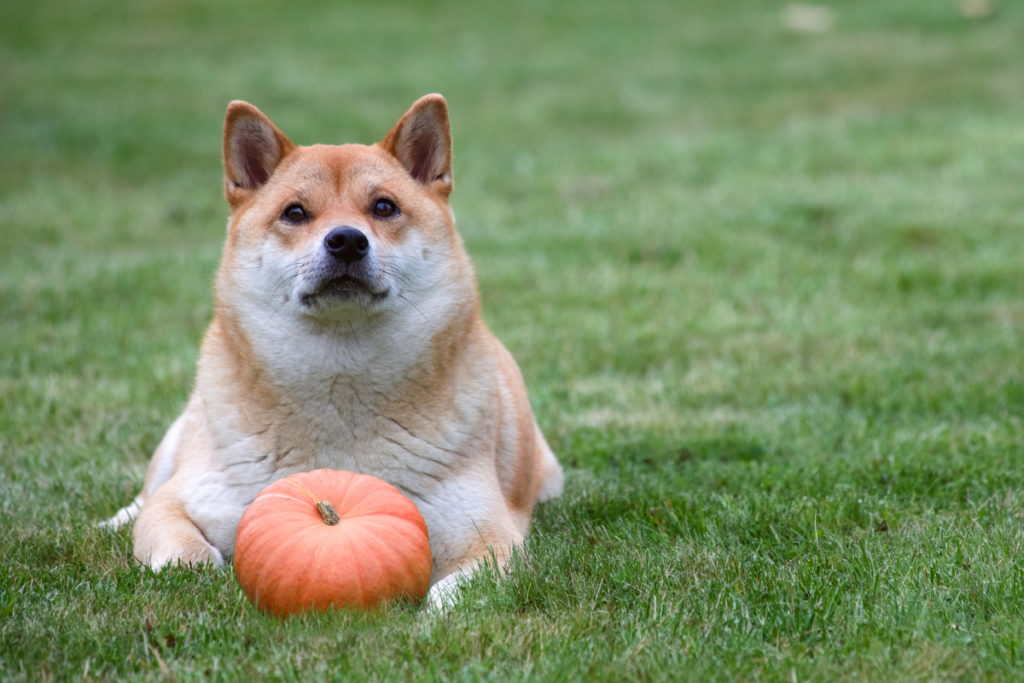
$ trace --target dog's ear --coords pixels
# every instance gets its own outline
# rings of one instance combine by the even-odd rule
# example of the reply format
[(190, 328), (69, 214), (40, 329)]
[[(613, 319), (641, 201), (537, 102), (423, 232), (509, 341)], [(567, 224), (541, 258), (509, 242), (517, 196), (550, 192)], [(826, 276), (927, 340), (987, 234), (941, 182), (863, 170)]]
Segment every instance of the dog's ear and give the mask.
[(256, 107), (244, 101), (233, 101), (228, 106), (224, 129), (223, 149), (225, 173), (225, 195), (232, 207), (236, 207), (267, 181), (279, 164), (295, 147), (282, 132)]
[(418, 99), (393, 128), (381, 144), (382, 148), (397, 158), (414, 179), (446, 199), (453, 189), (451, 165), (452, 161), (451, 137), (446, 100), (440, 95), (432, 94)]

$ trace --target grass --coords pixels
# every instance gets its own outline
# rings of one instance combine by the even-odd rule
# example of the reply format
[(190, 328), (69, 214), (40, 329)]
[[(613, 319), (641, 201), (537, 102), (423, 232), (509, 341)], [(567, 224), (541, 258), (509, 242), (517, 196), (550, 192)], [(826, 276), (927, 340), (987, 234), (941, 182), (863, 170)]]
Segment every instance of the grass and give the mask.
[[(9, 0), (0, 9), (0, 680), (404, 679), (409, 680), (1012, 680), (1024, 677), (1024, 377), (1020, 350), (1024, 328), (1024, 49), (1024, 11), (1008, 2), (988, 21), (966, 21), (953, 1), (875, 0), (835, 3), (836, 29), (818, 36), (786, 33), (777, 2), (692, 2), (324, 3)], [(369, 615), (329, 614), (282, 622), (262, 617), (246, 602), (230, 569), (142, 571), (132, 565), (130, 531), (108, 534), (91, 526), (134, 496), (150, 454), (189, 393), (200, 337), (212, 314), (211, 288), (228, 210), (221, 196), (220, 129), (228, 100), (252, 100), (298, 143), (378, 140), (417, 96), (434, 90), (449, 98), (456, 149), (454, 206), (480, 281), (487, 321), (520, 361), (541, 427), (568, 471), (566, 496), (540, 507), (526, 548), (505, 580), (479, 575), (453, 613), (440, 618), (407, 606)]]

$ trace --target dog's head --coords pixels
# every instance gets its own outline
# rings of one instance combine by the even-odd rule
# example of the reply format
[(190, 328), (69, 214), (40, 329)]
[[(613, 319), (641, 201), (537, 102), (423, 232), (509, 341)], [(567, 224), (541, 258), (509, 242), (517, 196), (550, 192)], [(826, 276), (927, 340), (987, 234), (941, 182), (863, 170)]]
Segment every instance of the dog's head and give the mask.
[(218, 304), (251, 311), (253, 318), (272, 314), (280, 320), (297, 316), (309, 322), (337, 327), (337, 321), (364, 322), (436, 297), (439, 290), (458, 293), (473, 277), (456, 231), (447, 198), (453, 189), (451, 141), (446, 102), (439, 94), (418, 99), (379, 145), (295, 146), (263, 113), (248, 103), (237, 101), (229, 104), (224, 132), (225, 193), (233, 211), (218, 286)]

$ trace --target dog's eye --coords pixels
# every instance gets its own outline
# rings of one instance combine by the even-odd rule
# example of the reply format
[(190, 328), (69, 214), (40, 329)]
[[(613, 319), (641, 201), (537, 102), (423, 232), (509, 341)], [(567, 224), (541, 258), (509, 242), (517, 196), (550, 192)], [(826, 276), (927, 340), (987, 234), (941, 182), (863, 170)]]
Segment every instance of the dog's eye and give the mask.
[(373, 212), (375, 216), (387, 218), (393, 215), (397, 210), (396, 205), (391, 201), (387, 199), (379, 199), (374, 203)]
[(297, 204), (292, 204), (287, 207), (282, 214), (282, 218), (286, 221), (292, 223), (299, 223), (307, 220), (308, 216), (306, 212), (302, 206)]

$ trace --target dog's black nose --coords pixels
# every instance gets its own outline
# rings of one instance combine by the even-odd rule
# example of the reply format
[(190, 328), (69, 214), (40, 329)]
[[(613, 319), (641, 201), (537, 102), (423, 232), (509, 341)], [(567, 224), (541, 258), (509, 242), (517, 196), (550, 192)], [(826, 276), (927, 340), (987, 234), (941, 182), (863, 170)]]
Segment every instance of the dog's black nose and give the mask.
[(332, 230), (325, 238), (325, 248), (335, 258), (346, 263), (352, 263), (364, 258), (369, 251), (370, 247), (367, 237), (359, 230), (352, 227), (340, 227)]

